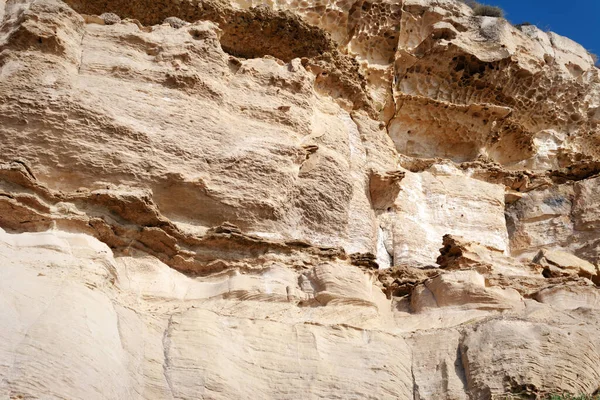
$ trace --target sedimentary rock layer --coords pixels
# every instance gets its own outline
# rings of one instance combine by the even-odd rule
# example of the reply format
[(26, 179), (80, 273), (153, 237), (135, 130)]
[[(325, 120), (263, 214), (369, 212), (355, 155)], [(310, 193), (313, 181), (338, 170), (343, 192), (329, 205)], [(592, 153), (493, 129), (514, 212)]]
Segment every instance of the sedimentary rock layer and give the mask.
[(332, 399), (441, 399), (542, 398), (553, 393), (590, 394), (600, 391), (599, 311), (600, 307), (600, 74), (586, 50), (568, 39), (532, 26), (515, 27), (502, 18), (475, 16), (469, 6), (456, 0), (282, 1), (265, 4), (247, 1), (0, 0), (0, 343), (0, 398), (124, 399)]

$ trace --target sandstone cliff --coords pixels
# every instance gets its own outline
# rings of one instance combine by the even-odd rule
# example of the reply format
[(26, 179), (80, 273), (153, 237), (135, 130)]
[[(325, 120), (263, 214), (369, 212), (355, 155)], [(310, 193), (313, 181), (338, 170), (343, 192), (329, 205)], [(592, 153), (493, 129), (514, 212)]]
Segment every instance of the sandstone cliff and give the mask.
[(0, 0), (0, 399), (455, 399), (542, 398), (553, 393), (594, 394), (600, 387), (600, 72), (585, 49), (568, 39), (530, 26), (514, 27), (504, 19), (474, 16), (471, 8), (458, 0), (282, 0), (263, 2), (249, 0)]

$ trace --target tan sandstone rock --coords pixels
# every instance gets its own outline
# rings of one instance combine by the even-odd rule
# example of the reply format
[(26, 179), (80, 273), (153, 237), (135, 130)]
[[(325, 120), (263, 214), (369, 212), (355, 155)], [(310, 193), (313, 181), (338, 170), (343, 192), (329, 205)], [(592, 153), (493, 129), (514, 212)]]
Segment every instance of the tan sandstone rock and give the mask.
[(533, 26), (513, 26), (502, 18), (475, 16), (470, 6), (459, 0), (321, 0), (264, 2), (251, 0), (0, 0), (0, 399), (440, 399), (542, 398), (552, 393), (591, 394), (599, 391), (600, 278), (596, 266), (600, 260), (600, 73), (587, 51), (575, 42)]
[(590, 278), (591, 278), (597, 274), (597, 267), (591, 263), (585, 260), (583, 260), (571, 254), (562, 251), (554, 250), (549, 251), (541, 250), (536, 256), (533, 261), (541, 265), (547, 269), (550, 274), (557, 270), (562, 270), (569, 274), (576, 274)]

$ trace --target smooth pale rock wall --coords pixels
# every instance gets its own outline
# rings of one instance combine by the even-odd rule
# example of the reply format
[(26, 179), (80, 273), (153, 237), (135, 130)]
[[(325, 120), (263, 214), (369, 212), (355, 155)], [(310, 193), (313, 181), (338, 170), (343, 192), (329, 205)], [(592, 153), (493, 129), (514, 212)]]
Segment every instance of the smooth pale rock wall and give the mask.
[[(461, 347), (461, 353), (464, 364), (469, 371), (467, 375), (467, 386), (474, 390), (475, 397), (482, 398), (507, 389), (517, 392), (529, 388), (543, 388), (552, 393), (558, 393), (562, 387), (572, 393), (585, 393), (596, 389), (599, 375), (597, 367), (599, 361), (597, 346), (589, 332), (576, 326), (566, 330), (558, 330), (547, 325), (521, 321), (491, 321), (468, 334)], [(573, 348), (567, 344), (571, 341), (581, 341), (577, 354), (568, 350)], [(562, 349), (561, 343), (568, 347)], [(483, 350), (486, 356), (479, 352)]]
[(441, 165), (439, 169), (420, 173), (407, 173), (400, 185), (400, 191), (392, 207), (394, 211), (381, 215), (380, 220), (384, 231), (388, 232), (386, 247), (393, 256), (394, 264), (405, 264), (432, 265), (439, 254), (440, 241), (444, 234), (454, 234), (466, 237), (501, 251), (507, 251), (508, 239), (504, 214), (504, 192), (501, 187), (470, 178), (450, 168)]
[[(1, 306), (0, 317), (0, 373), (3, 378), (0, 384), (0, 394), (7, 398), (15, 398), (19, 395), (35, 393), (53, 398), (131, 398), (136, 396), (137, 385), (127, 350), (123, 347), (119, 321), (123, 316), (102, 287), (114, 282), (115, 262), (108, 247), (92, 238), (81, 235), (58, 232), (12, 235), (0, 231), (1, 262), (0, 277)], [(124, 314), (136, 320), (135, 314)]]
[[(350, 397), (408, 397), (412, 390), (410, 371), (410, 350), (401, 337), (386, 333), (349, 327), (256, 320), (237, 316), (221, 316), (212, 311), (191, 308), (187, 311), (160, 317), (160, 301), (145, 311), (140, 302), (163, 298), (181, 302), (220, 295), (214, 288), (221, 287), (220, 293), (232, 293), (255, 288), (273, 296), (273, 284), (282, 278), (270, 273), (264, 275), (263, 283), (248, 281), (224, 287), (209, 282), (204, 283), (177, 276), (170, 283), (164, 278), (168, 269), (148, 270), (156, 261), (136, 271), (139, 261), (123, 259), (116, 265), (110, 249), (89, 236), (59, 232), (11, 235), (1, 231), (3, 312), (2, 349), (2, 393), (7, 396), (35, 393), (40, 387), (52, 397), (87, 398), (149, 398), (164, 390), (163, 395), (178, 398), (229, 398), (260, 393), (263, 398), (304, 398), (308, 392), (314, 398), (330, 398), (341, 391)], [(336, 281), (345, 273), (340, 268), (319, 284), (332, 296), (347, 286)], [(153, 362), (162, 363), (165, 379), (157, 382), (163, 389), (153, 388)], [(161, 318), (166, 325), (164, 333), (151, 333)], [(182, 295), (176, 295), (183, 286), (197, 289)], [(153, 279), (138, 280), (144, 273)], [(161, 359), (152, 361), (159, 350)], [(137, 303), (136, 312), (129, 308)], [(291, 375), (303, 378), (289, 380)], [(157, 290), (157, 282), (165, 288)], [(364, 292), (358, 284), (357, 293)]]
[(219, 398), (252, 397), (259, 393), (262, 398), (317, 398), (327, 399), (343, 393), (349, 398), (409, 398), (412, 392), (412, 381), (410, 365), (410, 350), (402, 339), (381, 333), (342, 327), (332, 328), (302, 324), (290, 326), (275, 322), (244, 320), (237, 318), (219, 316), (204, 310), (192, 310), (172, 319), (165, 339), (168, 344), (166, 374), (176, 398), (189, 398), (202, 397)]
[(599, 178), (593, 178), (571, 184), (560, 185), (547, 189), (529, 193), (516, 203), (507, 208), (507, 221), (511, 238), (511, 250), (514, 255), (530, 256), (545, 247), (550, 247), (564, 249), (592, 262), (597, 263), (600, 256), (598, 231), (600, 211), (598, 192)]
[[(484, 278), (474, 271), (448, 273), (425, 283), (425, 289), (433, 292), (433, 302), (406, 315), (398, 304), (394, 317), (388, 314), (389, 304), (369, 274), (349, 266), (320, 265), (312, 273), (293, 276), (292, 270), (271, 268), (257, 274), (245, 271), (207, 278), (188, 277), (175, 271), (150, 256), (114, 258), (108, 247), (87, 235), (51, 231), (13, 235), (1, 232), (3, 320), (9, 329), (3, 329), (3, 392), (12, 395), (35, 395), (40, 385), (55, 395), (78, 398), (196, 398), (231, 398), (242, 392), (264, 394), (264, 398), (304, 398), (307, 392), (320, 399), (338, 395), (350, 397), (405, 398), (415, 391), (420, 398), (463, 396), (463, 389), (475, 394), (487, 385), (490, 376), (514, 376), (517, 363), (557, 359), (571, 349), (597, 334), (598, 326), (584, 316), (561, 314), (565, 303), (556, 303), (549, 291), (541, 291), (538, 305), (527, 311), (514, 300), (514, 289), (485, 288)], [(492, 316), (497, 309), (516, 317), (537, 319), (545, 327), (560, 333), (547, 353), (537, 351), (513, 353), (514, 362), (498, 364), (494, 373), (480, 372), (480, 365), (490, 365), (486, 360), (513, 348), (512, 336), (503, 336), (503, 342), (460, 334), (462, 322)], [(546, 369), (533, 370), (527, 375), (541, 387), (586, 390), (600, 381), (584, 357), (575, 356), (569, 363), (583, 378), (575, 385), (557, 385), (545, 380)], [(569, 291), (572, 307), (597, 307), (596, 288), (584, 290), (575, 286)], [(519, 336), (524, 332), (515, 321), (500, 319)], [(574, 317), (582, 334), (569, 337)], [(496, 382), (491, 393), (501, 393), (508, 388)], [(413, 293), (414, 301), (424, 304), (420, 289)], [(535, 341), (521, 338), (528, 346), (535, 346)], [(469, 355), (457, 355), (460, 348)]]

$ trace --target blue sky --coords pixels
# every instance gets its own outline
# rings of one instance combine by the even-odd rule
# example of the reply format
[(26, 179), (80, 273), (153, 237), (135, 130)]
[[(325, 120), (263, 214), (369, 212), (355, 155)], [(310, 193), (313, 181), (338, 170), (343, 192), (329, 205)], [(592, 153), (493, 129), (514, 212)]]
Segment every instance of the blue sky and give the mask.
[(550, 30), (572, 39), (581, 44), (590, 51), (600, 55), (600, 0), (482, 0), (481, 3), (499, 6), (505, 10), (506, 18), (514, 24), (521, 23), (527, 21), (545, 30)]

